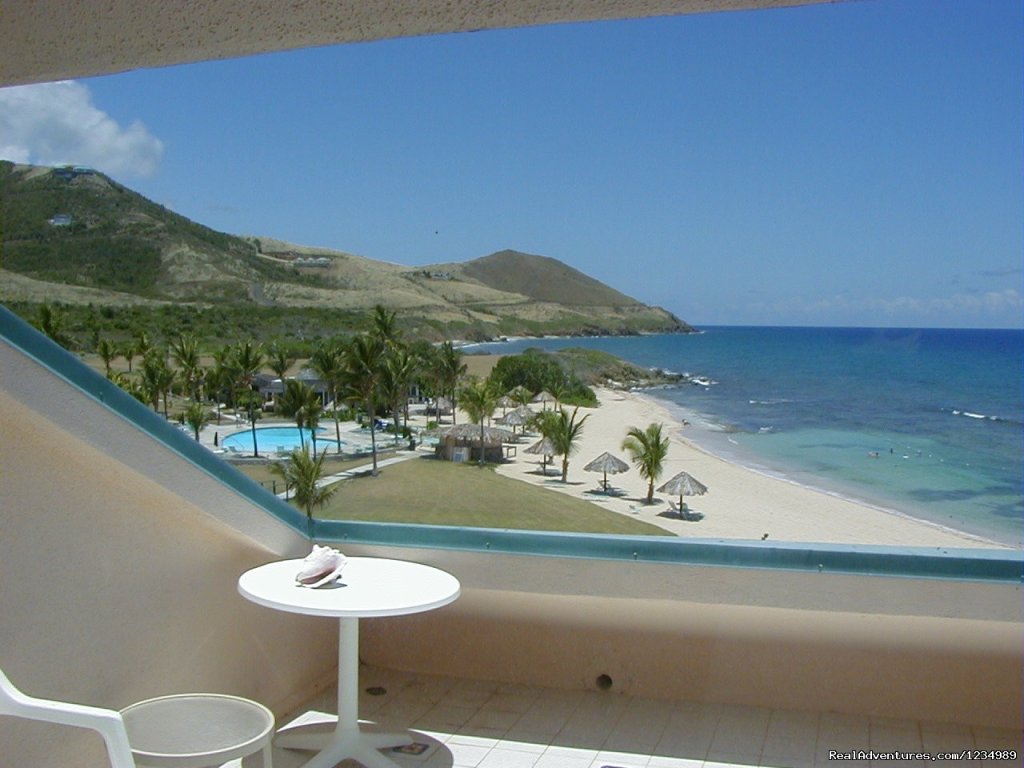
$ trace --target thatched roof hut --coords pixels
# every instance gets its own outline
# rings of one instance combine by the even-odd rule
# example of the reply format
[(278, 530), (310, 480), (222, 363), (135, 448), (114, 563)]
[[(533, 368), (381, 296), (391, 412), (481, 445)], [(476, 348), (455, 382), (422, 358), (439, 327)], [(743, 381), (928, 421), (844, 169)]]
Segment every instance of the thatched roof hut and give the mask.
[[(435, 431), (439, 439), (435, 452), (435, 456), (444, 460), (461, 461), (479, 460), (482, 449), (484, 461), (495, 462), (504, 460), (503, 444), (516, 441), (515, 435), (507, 430), (475, 424), (460, 424), (450, 427), (440, 428)], [(484, 439), (481, 445), (481, 433)]]

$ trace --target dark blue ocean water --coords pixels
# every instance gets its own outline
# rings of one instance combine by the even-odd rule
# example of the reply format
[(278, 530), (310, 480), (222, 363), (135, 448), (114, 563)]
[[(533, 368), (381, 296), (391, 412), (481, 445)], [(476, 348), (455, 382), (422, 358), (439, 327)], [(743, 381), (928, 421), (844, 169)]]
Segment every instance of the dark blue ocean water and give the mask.
[(510, 353), (531, 346), (550, 348), (582, 346), (604, 350), (637, 364), (707, 377), (711, 386), (686, 385), (650, 391), (691, 423), (685, 435), (714, 454), (797, 482), (1013, 545), (1024, 546), (1024, 330), (986, 330), (711, 327), (699, 334), (614, 338), (525, 340), (482, 346), (485, 350)]

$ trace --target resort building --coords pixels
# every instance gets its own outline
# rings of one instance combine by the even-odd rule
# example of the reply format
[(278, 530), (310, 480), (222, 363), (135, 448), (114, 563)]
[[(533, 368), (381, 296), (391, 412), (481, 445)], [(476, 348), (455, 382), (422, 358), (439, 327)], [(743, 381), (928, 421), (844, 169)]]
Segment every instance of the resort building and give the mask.
[[(927, 751), (1016, 747), (1019, 765), (1024, 637), (1021, 553), (1008, 550), (946, 551), (755, 542), (695, 542), (332, 521), (317, 526), (315, 537), (350, 554), (379, 556), (433, 565), (458, 577), (463, 589), (459, 599), (437, 611), (361, 621), (364, 715), (426, 731), (443, 744), (425, 755), (433, 765), (490, 768), (586, 768), (590, 766), (827, 765), (830, 750)], [(239, 597), (238, 578), (251, 567), (309, 552), (305, 515), (266, 492), (8, 312), (0, 310), (0, 667), (19, 688), (33, 695), (118, 709), (147, 697), (192, 690), (237, 694), (264, 702), (283, 722), (326, 694), (338, 677), (335, 622), (269, 610)], [(357, 2), (278, 4), (239, 2), (160, 4), (131, 0), (103, 7), (45, 0), (19, 6), (3, 18), (0, 85), (48, 81), (294, 48), (382, 38), (613, 18), (793, 5), (795, 0), (628, 0), (610, 3), (457, 0), (446, 3)], [(106, 766), (102, 742), (91, 733), (0, 716), (0, 766)], [(300, 765), (303, 755), (278, 749), (278, 766)], [(415, 754), (395, 758), (418, 765)]]

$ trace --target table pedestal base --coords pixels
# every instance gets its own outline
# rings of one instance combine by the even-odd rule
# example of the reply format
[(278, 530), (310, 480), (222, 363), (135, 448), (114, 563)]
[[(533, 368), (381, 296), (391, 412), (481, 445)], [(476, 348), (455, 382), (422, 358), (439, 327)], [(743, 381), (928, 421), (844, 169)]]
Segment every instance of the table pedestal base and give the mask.
[(309, 712), (279, 730), (273, 744), (278, 747), (315, 751), (319, 752), (302, 768), (331, 768), (346, 759), (353, 759), (369, 768), (396, 768), (396, 763), (378, 751), (379, 749), (413, 743), (412, 739), (407, 732), (382, 732), (371, 730), (374, 724), (366, 722), (357, 723), (356, 727), (339, 727), (335, 716), (318, 712)]
[(397, 768), (397, 764), (379, 752), (378, 749), (413, 743), (407, 732), (391, 733), (363, 730), (358, 719), (358, 618), (343, 617), (339, 621), (338, 669), (338, 716), (315, 712), (307, 713), (278, 731), (274, 741), (275, 746), (319, 751), (303, 768), (332, 768), (342, 761), (351, 758), (369, 768)]

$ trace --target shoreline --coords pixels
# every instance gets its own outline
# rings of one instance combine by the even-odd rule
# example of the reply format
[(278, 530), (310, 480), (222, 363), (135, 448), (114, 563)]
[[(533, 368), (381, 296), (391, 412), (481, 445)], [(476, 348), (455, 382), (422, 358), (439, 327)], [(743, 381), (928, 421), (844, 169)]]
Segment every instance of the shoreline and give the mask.
[[(784, 468), (771, 468), (762, 458), (747, 450), (745, 457), (717, 451), (712, 444), (716, 438), (714, 430), (703, 424), (696, 424), (702, 419), (674, 401), (661, 399), (645, 392), (631, 392), (636, 396), (649, 399), (667, 411), (678, 425), (681, 420), (690, 435), (680, 434), (681, 440), (695, 449), (715, 458), (754, 473), (816, 493), (828, 496), (942, 531), (977, 540), (983, 545), (995, 548), (1017, 550), (1024, 549), (1024, 545), (999, 538), (998, 534), (967, 530), (909, 512), (901, 511), (883, 500), (870, 500), (857, 495), (857, 490), (829, 487), (829, 482), (818, 475), (812, 475), (818, 483), (803, 482), (788, 475)], [(745, 450), (723, 435), (724, 439), (732, 444), (738, 454), (743, 454)]]
[[(496, 469), (501, 474), (585, 499), (612, 511), (649, 522), (682, 537), (889, 546), (1015, 549), (1010, 545), (877, 506), (765, 472), (719, 457), (685, 435), (686, 426), (664, 403), (644, 393), (595, 388), (600, 407), (579, 409), (580, 416), (587, 415), (577, 451), (570, 459), (568, 483), (561, 483), (561, 459), (557, 456), (548, 466), (548, 476), (541, 475), (539, 460), (523, 451), (538, 438), (530, 435), (517, 446), (517, 457)], [(644, 504), (648, 484), (632, 465), (627, 472), (608, 477), (609, 484), (621, 493), (613, 496), (598, 492), (602, 475), (584, 471), (583, 467), (605, 450), (628, 462), (628, 455), (620, 448), (629, 426), (645, 427), (653, 422), (661, 422), (671, 444), (656, 488), (679, 472), (686, 471), (710, 488), (705, 496), (683, 498), (692, 511), (704, 514), (698, 521), (681, 520), (669, 507), (669, 494), (654, 492), (655, 504)]]

